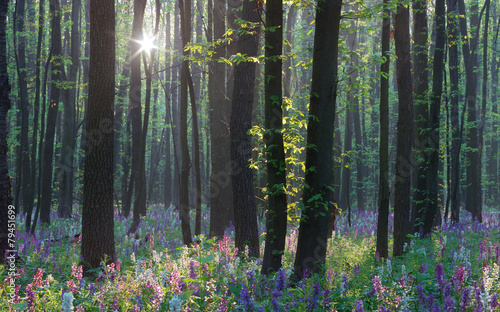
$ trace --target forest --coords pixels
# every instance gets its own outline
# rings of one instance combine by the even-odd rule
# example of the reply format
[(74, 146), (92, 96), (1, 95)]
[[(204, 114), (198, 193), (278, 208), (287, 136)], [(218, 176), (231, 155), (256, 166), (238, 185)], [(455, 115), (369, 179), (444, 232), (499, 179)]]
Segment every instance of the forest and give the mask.
[(0, 279), (0, 311), (495, 311), (500, 311), (500, 297), (499, 133), (498, 96), (500, 3), (495, 0), (63, 0), (0, 0)]

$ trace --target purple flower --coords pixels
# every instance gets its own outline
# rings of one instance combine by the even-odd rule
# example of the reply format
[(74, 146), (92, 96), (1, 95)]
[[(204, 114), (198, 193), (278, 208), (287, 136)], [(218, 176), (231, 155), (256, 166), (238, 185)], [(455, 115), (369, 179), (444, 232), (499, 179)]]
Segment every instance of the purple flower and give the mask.
[(470, 298), (470, 287), (467, 287), (463, 290), (461, 304), (460, 306), (461, 310), (465, 310), (468, 306), (468, 305)]
[(313, 285), (313, 294), (308, 300), (308, 302), (306, 310), (309, 311), (313, 311), (316, 309), (318, 302), (319, 295), (321, 291), (321, 289), (319, 283), (317, 283)]
[(354, 312), (365, 312), (363, 302), (362, 300), (358, 300), (357, 302), (356, 300), (356, 308), (355, 306)]
[(418, 272), (424, 274), (422, 273), (426, 273), (427, 269), (427, 261), (426, 263), (420, 266)]
[(444, 288), (444, 297), (445, 295), (444, 304), (444, 310), (448, 312), (450, 311), (454, 311), (455, 309), (455, 299), (454, 301), (451, 297), (451, 284), (449, 283), (447, 283)]
[(253, 311), (254, 307), (251, 296), (250, 295), (248, 291), (247, 287), (245, 283), (241, 283), (242, 287), (241, 294), (240, 292), (240, 297), (239, 301), (242, 306), (243, 306), (244, 311)]
[(280, 269), (277, 274), (275, 282), (275, 290), (280, 291), (284, 290), (286, 278), (286, 274), (285, 270), (281, 269)]
[(498, 298), (496, 294), (494, 294), (491, 296), (491, 300), (490, 305), (493, 310), (494, 310), (499, 306), (498, 302)]
[(435, 273), (438, 284), (440, 288), (442, 288), (444, 283), (444, 274), (443, 265), (439, 263), (437, 263), (435, 269)]
[(32, 288), (33, 285), (31, 283), (27, 285), (26, 289), (26, 293), (27, 299), (26, 299), (28, 311), (31, 312), (35, 311), (34, 310), (35, 304), (34, 305), (35, 298), (35, 294)]
[(384, 293), (385, 289), (382, 285), (381, 281), (380, 276), (377, 275), (372, 278), (372, 285), (373, 285), (371, 294), (372, 296), (377, 295), (377, 297), (381, 296)]

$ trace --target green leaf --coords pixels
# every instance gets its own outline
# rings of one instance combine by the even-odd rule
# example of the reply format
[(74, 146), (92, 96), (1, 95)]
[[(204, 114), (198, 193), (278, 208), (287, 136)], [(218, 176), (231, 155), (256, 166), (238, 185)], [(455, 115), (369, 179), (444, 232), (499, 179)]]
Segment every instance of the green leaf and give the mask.
[(184, 301), (189, 299), (194, 292), (195, 291), (188, 291), (183, 293), (179, 296), (179, 300), (180, 299)]
[(11, 306), (13, 310), (20, 310), (24, 309), (27, 305), (27, 303), (25, 302), (21, 303), (18, 303), (14, 304)]
[(201, 258), (200, 262), (201, 264), (205, 264), (211, 262), (213, 262), (215, 260), (215, 256), (212, 254), (209, 255), (205, 257)]
[(242, 288), (242, 286), (243, 285), (239, 284), (236, 286), (229, 286), (229, 291), (230, 289), (231, 293), (236, 294), (234, 295), (239, 296), (241, 292)]

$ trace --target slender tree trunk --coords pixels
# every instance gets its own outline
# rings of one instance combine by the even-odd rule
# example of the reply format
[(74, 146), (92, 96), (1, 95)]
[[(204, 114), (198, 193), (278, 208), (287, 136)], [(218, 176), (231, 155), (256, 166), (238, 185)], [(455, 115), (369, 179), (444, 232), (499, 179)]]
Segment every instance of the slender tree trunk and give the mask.
[[(130, 68), (131, 72), (130, 77), (129, 104), (129, 111), (132, 130), (132, 154), (131, 169), (130, 184), (135, 190), (135, 199), (133, 211), (134, 217), (134, 221), (128, 231), (132, 233), (138, 228), (141, 213), (145, 212), (145, 203), (141, 199), (146, 191), (142, 187), (139, 169), (141, 157), (142, 121), (142, 112), (141, 95), (142, 91), (141, 72), (141, 49), (140, 40), (142, 40), (143, 34), (142, 28), (145, 8), (147, 0), (134, 0), (134, 19), (132, 29), (132, 34), (130, 42)], [(126, 212), (131, 208), (125, 207)], [(132, 188), (129, 188), (129, 192), (132, 192)]]
[(43, 156), (41, 190), (42, 195), (41, 200), (41, 208), (40, 215), (42, 223), (46, 224), (50, 224), (50, 214), (52, 199), (52, 183), (54, 143), (55, 131), (60, 95), (60, 89), (58, 85), (63, 75), (64, 68), (62, 64), (61, 23), (59, 0), (50, 0), (50, 9), (52, 17), (52, 70), (51, 79), (52, 81), (50, 95), (50, 100), (47, 117), (47, 126), (45, 135)]
[(428, 58), (429, 50), (427, 16), (427, 0), (415, 0), (413, 3), (414, 19), (413, 40), (414, 69), (415, 107), (415, 156), (419, 165), (415, 168), (413, 195), (412, 214), (413, 232), (417, 232), (421, 233), (423, 228), (424, 218), (429, 207), (428, 189), (429, 159), (428, 148), (434, 149), (439, 147), (439, 142), (432, 141), (430, 136), (429, 129), (431, 126), (429, 116), (429, 96), (428, 92), (429, 86), (428, 81), (429, 73)]
[(450, 118), (452, 133), (451, 162), (451, 200), (451, 222), (459, 222), (459, 203), (458, 192), (460, 181), (460, 164), (459, 160), (460, 156), (461, 141), (461, 137), (459, 121), (459, 100), (458, 96), (459, 78), (458, 48), (457, 44), (458, 38), (458, 13), (456, 0), (447, 0), (448, 10), (449, 62), (450, 90), (450, 103), (451, 107), (450, 112)]
[(281, 58), (283, 35), (283, 0), (268, 0), (266, 4), (265, 55), (265, 120), (264, 124), (265, 128), (264, 140), (266, 147), (267, 169), (267, 187), (268, 203), (266, 219), (266, 241), (262, 269), (263, 274), (277, 271), (281, 268), (282, 256), (284, 252), (287, 224), (286, 166), (282, 131), (283, 127), (282, 121), (283, 117), (282, 86), (282, 62)]
[(376, 250), (381, 258), (388, 258), (388, 229), (389, 207), (389, 81), (390, 59), (390, 17), (389, 0), (384, 0), (384, 15), (382, 25), (381, 53), (385, 60), (381, 65), (380, 92), (380, 104), (379, 108), (380, 112), (380, 139), (379, 180), (378, 215), (377, 228), (377, 237)]
[(187, 123), (188, 90), (189, 70), (189, 60), (188, 62), (189, 51), (184, 48), (190, 43), (191, 29), (191, 0), (179, 0), (180, 15), (181, 23), (181, 32), (183, 52), (183, 59), (181, 69), (181, 84), (179, 108), (180, 108), (180, 137), (181, 159), (180, 192), (180, 199), (179, 206), (181, 219), (182, 235), (184, 244), (189, 246), (192, 242), (189, 211), (190, 210), (189, 199), (189, 174), (191, 165), (188, 146)]
[[(478, 47), (479, 18), (478, 15), (478, 3), (475, 1), (470, 4), (469, 12), (471, 12), (470, 25), (474, 25), (478, 28), (475, 32), (471, 31), (468, 36), (466, 18), (459, 18), (460, 22), (460, 29), (463, 44), (462, 49), (464, 57), (466, 76), (466, 88), (465, 95), (467, 106), (467, 121), (469, 125), (468, 129), (467, 138), (469, 150), (467, 153), (468, 165), (466, 170), (467, 184), (466, 209), (472, 213), (472, 218), (482, 222), (481, 182), (480, 184), (481, 166), (479, 161), (478, 142), (478, 131), (476, 123), (477, 117), (477, 110), (476, 106), (477, 98), (477, 83), (478, 78), (477, 71), (478, 60), (476, 51)], [(460, 15), (466, 16), (465, 5), (463, 0), (458, 0), (458, 6)]]
[[(164, 196), (165, 208), (169, 208), (172, 201), (172, 191), (171, 146), (171, 111), (172, 97), (171, 88), (172, 84), (170, 80), (171, 73), (175, 70), (171, 68), (165, 72), (165, 79), (166, 83), (164, 88), (165, 92), (165, 144), (166, 148), (165, 157), (165, 166), (164, 189)], [(167, 13), (165, 51), (166, 55), (166, 68), (171, 67), (172, 63), (168, 56), (172, 53), (170, 37), (171, 39), (170, 13)]]
[[(499, 189), (498, 160), (498, 150), (499, 152), (497, 136), (498, 137), (498, 118), (492, 118), (492, 139), (489, 157), (489, 171), (491, 174), (491, 184), (489, 197), (492, 204), (495, 203), (500, 194)], [(493, 57), (491, 63), (491, 93), (492, 113), (495, 117), (498, 113), (498, 102), (497, 104), (498, 96), (498, 80), (499, 64), (497, 57)], [(492, 5), (493, 9), (492, 9), (494, 17), (493, 24), (497, 24), (498, 19), (496, 2), (493, 2)], [(495, 41), (492, 48), (498, 50), (498, 37), (495, 35)]]
[(316, 28), (314, 38), (312, 78), (310, 105), (307, 132), (306, 164), (305, 187), (303, 197), (304, 209), (301, 216), (294, 268), (295, 279), (302, 279), (306, 270), (309, 274), (322, 272), (326, 258), (328, 227), (331, 218), (332, 208), (329, 203), (333, 200), (332, 186), (333, 182), (333, 130), (336, 106), (337, 84), (337, 68), (338, 46), (342, 1), (318, 1), (316, 12)]
[[(113, 150), (114, 157), (113, 166), (114, 178), (117, 185), (119, 181), (127, 180), (128, 164), (128, 157), (126, 157), (126, 150), (128, 146), (128, 140), (126, 140), (124, 145), (121, 138), (123, 132), (123, 118), (125, 107), (127, 92), (127, 85), (130, 80), (130, 68), (127, 60), (123, 65), (122, 72), (120, 76), (120, 83), (117, 94), (116, 100), (114, 120), (114, 152)], [(124, 155), (121, 160), (122, 166), (123, 177), (121, 180), (119, 175), (118, 165), (122, 148)], [(119, 193), (123, 206), (127, 191), (122, 182), (121, 195)], [(125, 132), (129, 131), (127, 126)]]
[[(483, 9), (486, 8), (485, 15), (485, 27), (483, 35), (483, 64), (482, 87), (482, 103), (480, 117), (481, 115), (480, 121), (478, 127), (478, 153), (479, 157), (478, 161), (480, 169), (482, 169), (483, 150), (484, 138), (483, 136), (486, 123), (486, 107), (488, 99), (488, 93), (487, 89), (488, 79), (488, 38), (490, 7), (490, 0), (486, 0)], [(480, 170), (479, 175), (479, 188), (481, 191), (481, 208), (482, 206), (482, 198), (483, 200), (482, 191), (482, 173)]]
[(7, 114), (11, 106), (9, 95), (11, 89), (7, 69), (8, 66), (7, 61), (6, 24), (8, 7), (9, 0), (1, 0), (0, 3), (0, 263), (6, 262), (5, 255), (5, 251), (9, 249), (14, 249), (9, 244), (8, 236), (9, 230), (9, 210), (13, 200), (11, 192), (11, 180), (8, 170), (7, 151), (8, 153), (7, 136), (8, 131), (7, 122)]
[(86, 145), (82, 217), (82, 238), (81, 255), (86, 275), (90, 275), (89, 269), (99, 268), (102, 261), (109, 262), (115, 262), (113, 198), (114, 179), (113, 174), (113, 129), (115, 69), (115, 13), (113, 0), (90, 0), (90, 16), (91, 20), (90, 37), (90, 64), (87, 130), (89, 139)]
[[(36, 173), (38, 169), (36, 165), (37, 153), (39, 113), (40, 104), (41, 82), (41, 55), (45, 18), (45, 0), (39, 0), (39, 22), (36, 54), (35, 63), (35, 97), (34, 106), (33, 129), (32, 143), (31, 160), (31, 180), (34, 186), (29, 190), (30, 196), (29, 201), (27, 205), (25, 227), (26, 233), (30, 230), (32, 219), (32, 211), (35, 195), (35, 185), (38, 183), (35, 183), (37, 177)], [(38, 189), (42, 186), (38, 185)]]
[[(251, 126), (255, 79), (255, 62), (242, 62), (234, 67), (234, 87), (232, 95), (232, 100), (230, 124), (230, 140), (232, 187), (233, 193), (239, 195), (233, 197), (235, 224), (235, 245), (242, 254), (248, 245), (250, 257), (258, 257), (260, 252), (259, 247), (256, 207), (254, 195), (253, 174), (248, 165), (252, 150), (251, 143), (251, 138), (247, 133)], [(258, 45), (260, 34), (260, 21), (261, 3), (249, 0), (243, 0), (242, 20), (252, 23), (250, 28), (246, 28), (247, 32), (239, 38), (237, 52), (255, 58), (258, 54)]]
[(75, 135), (75, 110), (76, 102), (77, 76), (80, 65), (79, 61), (80, 57), (80, 36), (79, 29), (81, 0), (73, 0), (72, 5), (71, 18), (72, 22), (71, 33), (71, 64), (69, 67), (69, 73), (68, 80), (70, 83), (70, 89), (65, 89), (64, 110), (64, 127), (62, 143), (62, 151), (60, 167), (60, 171), (62, 175), (60, 187), (61, 196), (61, 201), (58, 207), (58, 216), (64, 218), (68, 218), (72, 215), (73, 195), (74, 157), (76, 144)]
[(434, 53), (433, 70), (433, 80), (431, 101), (430, 110), (430, 142), (433, 142), (433, 147), (430, 151), (429, 156), (428, 189), (427, 193), (429, 198), (427, 209), (425, 214), (423, 230), (424, 236), (431, 233), (439, 207), (439, 192), (439, 175), (438, 177), (440, 159), (439, 155), (440, 149), (440, 115), (444, 68), (445, 34), (445, 20), (446, 16), (445, 5), (445, 0), (436, 0), (435, 12), (436, 32), (436, 37)]
[(398, 112), (397, 137), (395, 191), (394, 218), (394, 243), (393, 252), (394, 256), (402, 255), (404, 243), (408, 241), (407, 234), (411, 232), (410, 211), (410, 203), (411, 179), (413, 164), (411, 149), (413, 145), (413, 120), (414, 120), (412, 91), (411, 70), (410, 44), (409, 23), (409, 10), (402, 2), (398, 2), (397, 11), (395, 21), (395, 40), (397, 63), (398, 101), (399, 101)]

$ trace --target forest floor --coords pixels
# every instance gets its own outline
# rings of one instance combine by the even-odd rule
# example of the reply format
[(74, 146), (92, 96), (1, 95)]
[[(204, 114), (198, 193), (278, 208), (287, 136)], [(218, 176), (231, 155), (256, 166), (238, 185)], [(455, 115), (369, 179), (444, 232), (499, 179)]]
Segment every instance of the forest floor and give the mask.
[[(412, 238), (404, 257), (392, 259), (379, 259), (375, 252), (377, 215), (372, 211), (352, 212), (352, 227), (348, 226), (345, 213), (338, 218), (337, 230), (328, 247), (326, 271), (323, 276), (312, 275), (292, 288), (289, 283), (297, 236), (297, 229), (290, 230), (287, 240), (282, 270), (273, 276), (263, 276), (260, 272), (261, 259), (239, 258), (234, 247), (234, 231), (228, 229), (222, 240), (213, 240), (201, 235), (193, 247), (183, 247), (180, 231), (180, 223), (176, 210), (153, 204), (144, 219), (136, 236), (126, 234), (132, 220), (116, 215), (115, 230), (117, 261), (101, 269), (97, 279), (83, 278), (79, 265), (80, 243), (71, 236), (80, 232), (80, 216), (78, 212), (69, 220), (59, 219), (53, 214), (51, 227), (37, 230), (34, 236), (23, 233), (16, 234), (20, 259), (17, 263), (16, 296), (14, 305), (9, 305), (7, 294), (11, 291), (7, 271), (0, 269), (0, 311), (39, 311), (487, 311), (500, 310), (498, 299), (500, 288), (499, 273), (500, 245), (499, 241), (500, 215), (495, 213), (483, 213), (484, 223), (472, 222), (465, 212), (461, 217), (462, 222), (452, 226), (445, 223), (428, 238)], [(208, 215), (204, 214), (202, 231), (207, 232)], [(23, 219), (19, 216), (18, 229), (24, 229)], [(264, 249), (262, 234), (261, 254)]]

